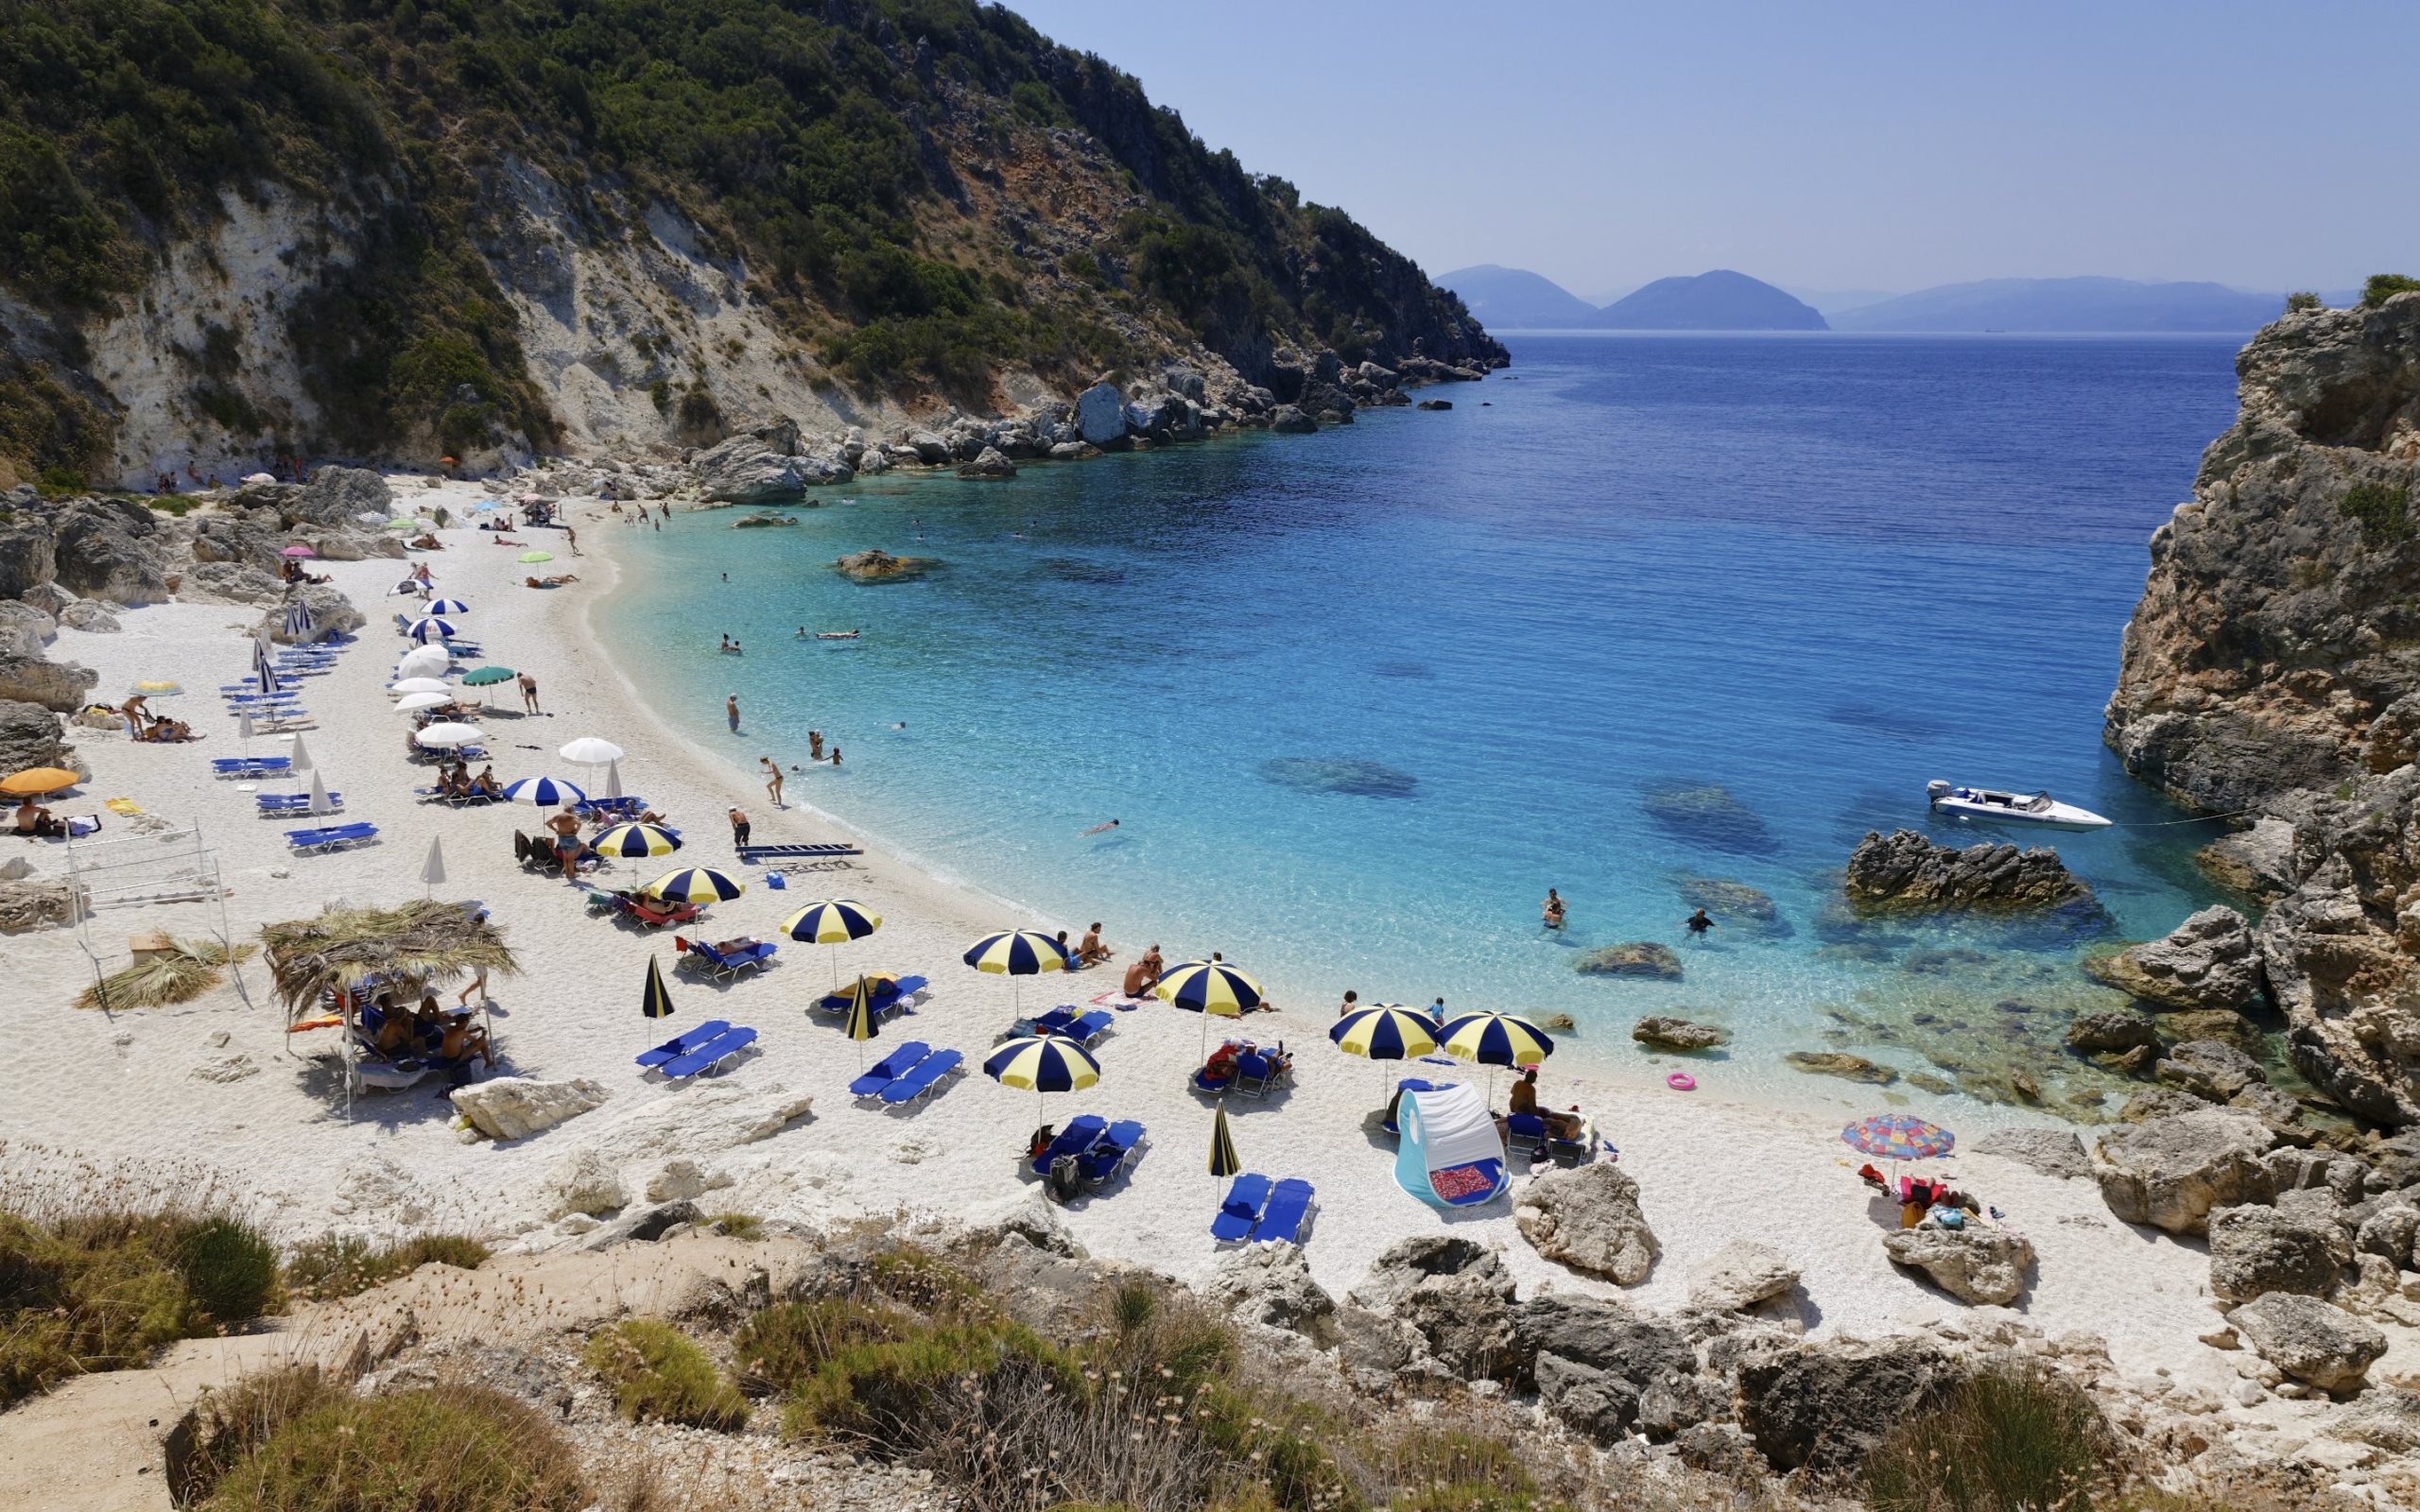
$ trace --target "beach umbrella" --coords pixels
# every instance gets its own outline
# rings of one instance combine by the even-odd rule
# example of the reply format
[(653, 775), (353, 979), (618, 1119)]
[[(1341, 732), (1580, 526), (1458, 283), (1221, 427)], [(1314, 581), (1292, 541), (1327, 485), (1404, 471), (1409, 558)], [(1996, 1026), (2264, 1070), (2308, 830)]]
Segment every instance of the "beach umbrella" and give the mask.
[(604, 797), (610, 799), (618, 799), (624, 797), (617, 760), (608, 764), (604, 792)]
[(1155, 988), (1157, 995), (1180, 1008), (1203, 1014), (1200, 1047), (1206, 1051), (1207, 1019), (1212, 1016), (1237, 1017), (1262, 1001), (1259, 987), (1242, 972), (1220, 962), (1183, 962), (1163, 974)]
[(448, 639), (456, 633), (456, 627), (446, 620), (429, 615), (412, 622), (406, 633), (413, 640), (425, 643), (433, 639)]
[(62, 790), (74, 786), (83, 780), (74, 771), (54, 767), (37, 767), (20, 770), (0, 781), (0, 791), (18, 796), (35, 796)]
[(446, 877), (441, 849), (441, 837), (433, 837), (424, 860), (422, 874), (424, 885), (424, 897), (432, 895), (434, 885), (445, 883)]
[(678, 868), (658, 878), (641, 891), (667, 902), (703, 903), (735, 900), (745, 891), (744, 885), (725, 872), (710, 867)]
[[(878, 1018), (873, 1009), (871, 982), (867, 977), (861, 975), (853, 990), (845, 1020), (845, 1030), (851, 1040), (861, 1044), (879, 1034)], [(860, 1048), (860, 1070), (864, 1068), (864, 1052)]]
[(964, 952), (964, 963), (979, 971), (1007, 975), (1012, 980), (1012, 1010), (1017, 999), (1015, 977), (1066, 969), (1068, 961), (1061, 947), (1050, 937), (1032, 931), (1013, 930), (987, 936)]
[(984, 1073), (1004, 1086), (1044, 1093), (1080, 1090), (1098, 1082), (1099, 1064), (1089, 1052), (1071, 1040), (1056, 1037), (1030, 1037), (1012, 1040), (1000, 1046), (983, 1064)]
[(406, 695), (397, 700), (393, 712), (401, 713), (415, 713), (424, 710), (446, 706), (455, 700), (450, 693), (429, 692), (416, 692)]
[(655, 825), (637, 823), (614, 825), (600, 833), (591, 843), (594, 850), (602, 854), (625, 858), (640, 858), (668, 854), (680, 848), (682, 841), (666, 830)]
[(273, 696), (283, 690), (283, 686), (273, 667), (266, 658), (256, 658), (254, 669), (254, 683), (256, 691), (264, 696)]
[(881, 926), (881, 916), (868, 912), (862, 904), (851, 900), (834, 899), (807, 904), (782, 921), (781, 928), (790, 938), (804, 942), (824, 944), (832, 949), (836, 987), (838, 983), (837, 945), (872, 935)]
[(1225, 1103), (1223, 1099), (1217, 1105), (1207, 1168), (1213, 1178), (1234, 1177), (1241, 1172), (1242, 1166), (1234, 1143), (1229, 1125)]
[(520, 562), (532, 564), (553, 560), (553, 554), (543, 550), (533, 549), (520, 553), (516, 559)]
[(289, 759), (289, 772), (298, 773), (312, 769), (313, 764), (302, 736), (298, 732), (295, 736)]
[(325, 816), (334, 813), (334, 806), (325, 784), (323, 774), (316, 770), (312, 773), (308, 801), (308, 812), (314, 816)]
[(575, 765), (607, 765), (619, 760), (626, 754), (621, 747), (609, 741), (595, 736), (583, 736), (570, 741), (558, 750), (561, 758)]
[(1883, 1157), (1895, 1160), (1927, 1159), (1945, 1155), (1955, 1146), (1955, 1134), (1908, 1113), (1872, 1116), (1845, 1126), (1841, 1135), (1845, 1143), (1866, 1155)]
[(474, 687), (485, 687), (510, 680), (516, 676), (515, 670), (507, 667), (493, 665), (484, 665), (464, 674), (460, 679), (463, 684)]
[(167, 679), (147, 679), (134, 683), (134, 692), (147, 697), (164, 696), (181, 694), (183, 690), (179, 682)]
[(642, 1014), (648, 1019), (663, 1019), (670, 1016), (675, 1011), (656, 958), (651, 954), (643, 988)]
[(315, 558), (317, 554), (314, 548), (304, 543), (295, 542), (287, 545), (282, 549), (281, 556), (291, 558), (302, 559)]
[(508, 800), (526, 803), (544, 809), (555, 809), (585, 802), (586, 795), (583, 790), (562, 780), (543, 776), (519, 780), (506, 786), (503, 791)]
[[(1518, 1016), (1490, 1012), (1459, 1015), (1437, 1030), (1438, 1042), (1445, 1054), (1461, 1060), (1491, 1066), (1535, 1066), (1554, 1052), (1554, 1042), (1540, 1028)], [(1492, 1106), (1494, 1069), (1490, 1069), (1488, 1095)]]
[(444, 673), (451, 663), (452, 656), (450, 649), (442, 646), (424, 645), (406, 653), (396, 666), (397, 677), (436, 676)]
[[(1437, 1047), (1435, 1036), (1439, 1026), (1425, 1014), (1399, 1005), (1380, 1004), (1358, 1009), (1340, 1019), (1329, 1030), (1329, 1037), (1344, 1053), (1381, 1062), (1412, 1058), (1433, 1052)], [(1382, 1096), (1385, 1086), (1385, 1074), (1382, 1068)]]
[(399, 695), (431, 694), (451, 695), (451, 685), (441, 679), (433, 677), (412, 677), (399, 679), (389, 684), (388, 690), (390, 694)]
[(238, 713), (237, 734), (247, 755), (248, 753), (249, 740), (253, 737), (255, 730), (251, 716), (249, 712)]
[(385, 528), (397, 531), (409, 530), (417, 527), (419, 521), (406, 517), (399, 517), (389, 520), (386, 524)]
[(437, 598), (424, 604), (424, 614), (433, 615), (460, 614), (469, 612), (470, 605), (454, 598)]
[(481, 731), (471, 726), (457, 722), (432, 724), (417, 733), (418, 743), (424, 747), (441, 748), (480, 744), (485, 738)]
[(299, 640), (312, 636), (316, 626), (306, 603), (298, 596), (289, 603), (283, 622), (285, 633), (290, 638)]

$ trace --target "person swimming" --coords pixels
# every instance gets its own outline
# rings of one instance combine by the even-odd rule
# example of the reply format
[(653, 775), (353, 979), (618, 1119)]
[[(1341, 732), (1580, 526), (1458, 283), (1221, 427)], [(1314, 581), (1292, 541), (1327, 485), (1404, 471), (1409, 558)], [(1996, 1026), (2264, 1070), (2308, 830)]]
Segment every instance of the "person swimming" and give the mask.
[(1703, 907), (1698, 907), (1685, 921), (1685, 926), (1692, 935), (1703, 935), (1711, 929), (1714, 923)]
[(1120, 820), (1113, 818), (1089, 828), (1082, 832), (1080, 837), (1084, 837), (1099, 833), (1119, 827)]

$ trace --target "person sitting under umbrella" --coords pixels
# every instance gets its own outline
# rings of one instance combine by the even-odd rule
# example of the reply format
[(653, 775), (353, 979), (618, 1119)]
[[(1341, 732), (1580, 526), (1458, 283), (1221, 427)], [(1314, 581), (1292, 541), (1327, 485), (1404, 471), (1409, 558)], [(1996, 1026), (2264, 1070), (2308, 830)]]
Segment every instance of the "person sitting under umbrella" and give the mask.
[(1584, 1123), (1576, 1109), (1570, 1111), (1540, 1110), (1536, 1091), (1537, 1067), (1527, 1067), (1511, 1089), (1508, 1105), (1508, 1114), (1539, 1117), (1550, 1137), (1561, 1142), (1578, 1139)]
[(16, 832), (21, 837), (35, 838), (65, 837), (66, 828), (55, 820), (47, 808), (38, 805), (31, 795), (24, 798), (15, 814)]

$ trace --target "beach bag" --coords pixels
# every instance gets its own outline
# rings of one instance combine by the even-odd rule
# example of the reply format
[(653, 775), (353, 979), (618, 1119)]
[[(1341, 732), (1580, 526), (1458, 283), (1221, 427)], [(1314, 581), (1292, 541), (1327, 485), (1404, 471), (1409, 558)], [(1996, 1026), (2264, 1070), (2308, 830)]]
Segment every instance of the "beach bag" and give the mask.
[(1046, 1191), (1053, 1200), (1063, 1203), (1072, 1198), (1079, 1192), (1079, 1161), (1074, 1155), (1063, 1155), (1052, 1160), (1046, 1180)]

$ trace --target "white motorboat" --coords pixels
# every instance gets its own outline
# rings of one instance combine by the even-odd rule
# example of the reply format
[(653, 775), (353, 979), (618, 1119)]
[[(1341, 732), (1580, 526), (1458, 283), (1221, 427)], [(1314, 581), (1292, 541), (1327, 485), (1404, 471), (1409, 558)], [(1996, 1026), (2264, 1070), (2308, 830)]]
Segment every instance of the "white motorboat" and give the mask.
[(1937, 779), (1927, 783), (1927, 794), (1933, 812), (1977, 821), (2018, 824), (2076, 831), (2093, 830), (2111, 826), (2110, 820), (2095, 813), (2053, 799), (2045, 792), (2027, 795), (1951, 783)]

